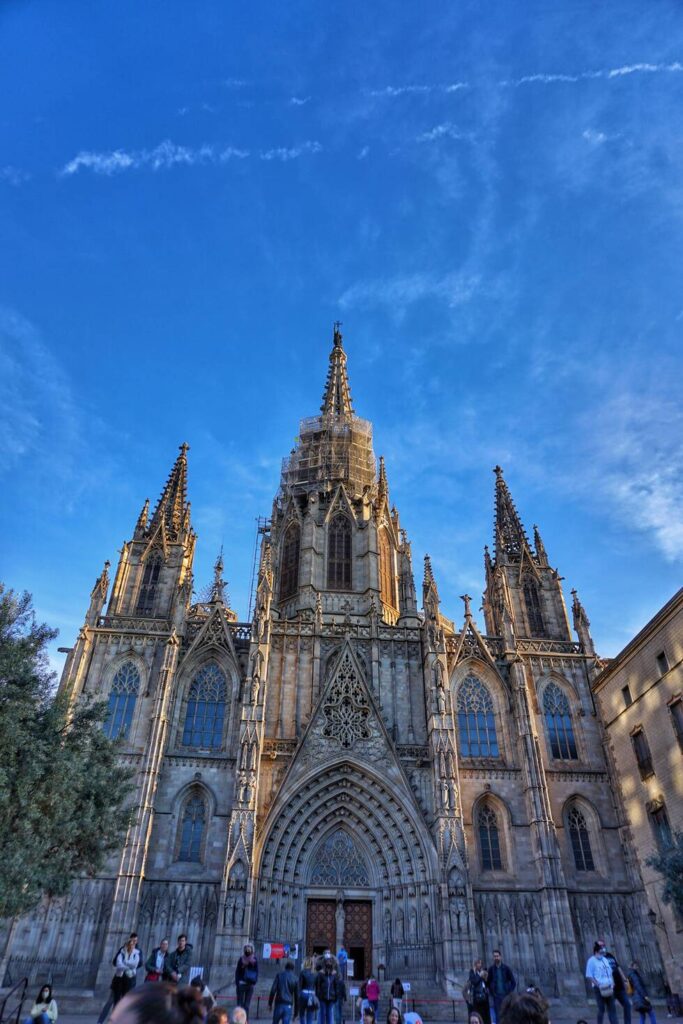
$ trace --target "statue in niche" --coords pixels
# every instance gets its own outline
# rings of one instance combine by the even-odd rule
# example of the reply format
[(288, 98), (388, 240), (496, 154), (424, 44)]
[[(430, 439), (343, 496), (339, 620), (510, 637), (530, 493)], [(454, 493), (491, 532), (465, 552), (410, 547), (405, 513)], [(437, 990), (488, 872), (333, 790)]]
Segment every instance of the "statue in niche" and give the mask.
[(415, 908), (413, 906), (410, 910), (409, 919), (409, 942), (413, 944), (417, 942), (417, 916)]
[(237, 896), (233, 914), (233, 923), (235, 927), (242, 928), (244, 924), (245, 910), (245, 898), (244, 893), (240, 891)]
[(404, 927), (404, 917), (403, 912), (400, 908), (397, 912), (396, 919), (396, 937), (398, 942), (402, 942), (405, 940)]
[(337, 950), (343, 945), (344, 939), (345, 913), (343, 901), (343, 892), (339, 890), (337, 897), (335, 915), (336, 943)]
[(231, 891), (227, 895), (225, 910), (225, 925), (230, 926), (234, 924), (235, 900), (235, 894)]

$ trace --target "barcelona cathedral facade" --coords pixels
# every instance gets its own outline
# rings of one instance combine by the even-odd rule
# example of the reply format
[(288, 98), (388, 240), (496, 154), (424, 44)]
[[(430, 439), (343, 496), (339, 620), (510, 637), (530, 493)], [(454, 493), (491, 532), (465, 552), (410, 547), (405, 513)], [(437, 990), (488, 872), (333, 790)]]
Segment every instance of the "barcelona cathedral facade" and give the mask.
[(494, 547), (485, 549), (484, 630), (475, 622), (469, 598), (447, 618), (428, 557), (418, 603), (410, 543), (391, 500), (384, 462), (375, 463), (371, 423), (354, 415), (341, 335), (336, 326), (321, 413), (302, 422), (295, 447), (285, 461), (270, 520), (264, 521), (252, 620), (240, 623), (228, 604), (220, 559), (206, 601), (193, 602), (193, 559), (196, 540), (187, 493), (187, 445), (183, 445), (152, 515), (147, 501), (120, 556), (110, 593), (108, 564), (94, 586), (85, 621), (64, 668), (61, 687), (73, 702), (88, 694), (109, 700), (107, 729), (136, 775), (136, 813), (120, 853), (97, 878), (78, 880), (67, 898), (47, 902), (12, 928), (9, 976), (51, 977), (62, 987), (98, 988), (109, 983), (112, 952), (135, 929), (143, 949), (185, 931), (213, 986), (228, 982), (244, 941), (298, 943), (301, 954), (344, 943), (359, 975), (402, 976), (418, 987), (458, 991), (474, 957), (499, 947), (516, 972), (555, 994), (583, 991), (582, 970), (596, 935), (607, 936), (623, 963), (636, 955), (651, 978), (661, 969), (625, 820), (590, 685), (600, 666), (585, 611), (574, 593), (572, 636), (559, 573), (551, 566), (539, 532), (526, 533), (500, 469), (496, 467)]

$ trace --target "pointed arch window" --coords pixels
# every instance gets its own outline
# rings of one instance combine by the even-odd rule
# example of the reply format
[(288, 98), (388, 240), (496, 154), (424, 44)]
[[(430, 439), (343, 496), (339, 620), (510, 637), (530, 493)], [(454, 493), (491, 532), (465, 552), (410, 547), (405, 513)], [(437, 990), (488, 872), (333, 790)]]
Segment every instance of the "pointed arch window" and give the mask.
[(567, 822), (576, 871), (594, 871), (595, 869), (588, 828), (584, 814), (578, 807), (574, 806), (568, 811)]
[(387, 529), (383, 527), (379, 531), (379, 560), (380, 594), (382, 602), (395, 609), (397, 608), (396, 591), (396, 584), (393, 557), (393, 549)]
[(544, 634), (544, 627), (537, 585), (536, 582), (526, 575), (523, 584), (523, 590), (526, 609), (530, 637), (542, 637)]
[(552, 757), (556, 759), (577, 759), (578, 757), (568, 698), (561, 688), (556, 684), (552, 682), (546, 686), (543, 696), (543, 707)]
[(180, 840), (178, 860), (189, 862), (200, 862), (206, 821), (206, 803), (204, 798), (198, 790), (194, 790), (186, 802), (183, 811), (181, 819)]
[(288, 525), (284, 535), (282, 548), (280, 590), (280, 600), (290, 597), (297, 592), (299, 580), (300, 538), (300, 525), (294, 521)]
[(352, 529), (350, 520), (344, 513), (338, 513), (331, 521), (328, 530), (328, 564), (327, 581), (329, 589), (351, 590), (352, 580)]
[(143, 615), (153, 615), (156, 595), (162, 562), (162, 555), (157, 551), (146, 560), (136, 607), (136, 614)]
[(133, 717), (140, 684), (140, 674), (134, 662), (126, 662), (119, 667), (114, 676), (109, 696), (107, 713), (103, 727), (105, 734), (111, 739), (125, 738), (129, 732)]
[(192, 681), (189, 690), (182, 742), (183, 746), (216, 749), (221, 747), (227, 695), (227, 683), (225, 675), (215, 663), (209, 663), (199, 670)]
[(457, 706), (460, 749), (462, 757), (489, 757), (498, 758), (500, 754), (496, 730), (493, 700), (488, 690), (482, 681), (472, 674), (464, 679), (458, 691)]
[(498, 821), (495, 811), (489, 804), (485, 804), (478, 810), (477, 822), (480, 846), (481, 866), (483, 871), (499, 870), (503, 869)]

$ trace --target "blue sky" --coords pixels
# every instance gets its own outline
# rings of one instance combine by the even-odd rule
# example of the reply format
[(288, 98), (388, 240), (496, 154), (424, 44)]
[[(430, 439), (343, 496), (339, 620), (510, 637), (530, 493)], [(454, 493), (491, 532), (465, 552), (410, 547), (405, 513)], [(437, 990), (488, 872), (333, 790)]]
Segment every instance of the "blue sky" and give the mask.
[(502, 2), (364, 3), (96, 2), (8, 2), (0, 7), (0, 395), (1, 575), (10, 586), (32, 590), (39, 615), (61, 629), (59, 644), (72, 644), (100, 566), (129, 536), (143, 500), (156, 498), (182, 440), (190, 442), (190, 493), (198, 540), (197, 587), (206, 584), (221, 543), (234, 608), (246, 616), (256, 516), (267, 515), (300, 417), (318, 412), (334, 319), (342, 319), (356, 411), (374, 422), (376, 452), (386, 456), (391, 495), (412, 540), (419, 587), (423, 553), (431, 553), (446, 614), (462, 621), (460, 593), (481, 597), (483, 545), (492, 538), (493, 465), (500, 461), (525, 524), (539, 523), (551, 561), (583, 598), (599, 651), (614, 655), (680, 585), (683, 538), (682, 458), (683, 10), (679, 2)]

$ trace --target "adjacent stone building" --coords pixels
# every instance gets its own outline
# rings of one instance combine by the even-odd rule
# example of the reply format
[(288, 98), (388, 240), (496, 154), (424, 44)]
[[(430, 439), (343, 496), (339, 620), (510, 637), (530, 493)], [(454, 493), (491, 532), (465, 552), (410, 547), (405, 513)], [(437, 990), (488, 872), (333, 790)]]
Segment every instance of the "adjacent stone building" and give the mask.
[(187, 931), (214, 986), (229, 980), (243, 942), (296, 942), (308, 952), (344, 941), (360, 976), (372, 971), (458, 992), (473, 958), (499, 945), (515, 969), (550, 992), (583, 991), (583, 966), (597, 934), (610, 936), (622, 961), (637, 953), (647, 974), (656, 978), (660, 962), (627, 829), (603, 750), (604, 736), (590, 685), (599, 666), (584, 609), (573, 595), (573, 638), (558, 574), (536, 529), (527, 536), (499, 466), (496, 470), (493, 550), (485, 549), (484, 630), (475, 622), (469, 596), (446, 616), (428, 557), (418, 606), (409, 539), (390, 497), (385, 462), (375, 463), (371, 424), (354, 413), (341, 334), (336, 326), (320, 414), (302, 421), (268, 520), (264, 522), (253, 619), (239, 623), (228, 602), (219, 558), (209, 600), (194, 602), (192, 568), (196, 539), (187, 495), (188, 449), (184, 444), (152, 515), (147, 501), (123, 549), (110, 592), (107, 566), (97, 581), (83, 627), (65, 666), (61, 686), (73, 701), (88, 693), (109, 699), (107, 731), (122, 738), (122, 756), (136, 769), (138, 814), (119, 856), (98, 879), (78, 881), (68, 899), (48, 903), (16, 926), (8, 970), (84, 987), (109, 983), (112, 951), (136, 927), (146, 950), (161, 937)]
[(619, 785), (631, 839), (645, 884), (649, 916), (653, 924), (668, 982), (673, 992), (683, 993), (683, 918), (661, 900), (662, 879), (646, 862), (660, 848), (667, 848), (674, 832), (683, 832), (683, 587), (671, 599), (595, 679), (594, 690), (608, 737), (608, 748)]

